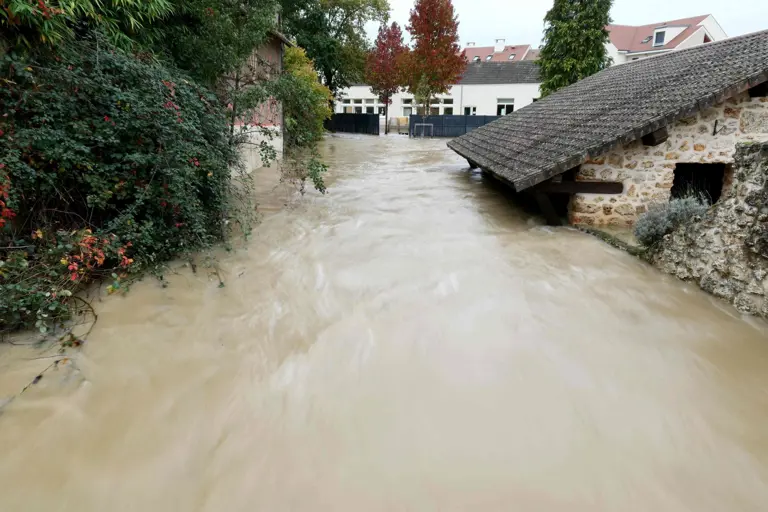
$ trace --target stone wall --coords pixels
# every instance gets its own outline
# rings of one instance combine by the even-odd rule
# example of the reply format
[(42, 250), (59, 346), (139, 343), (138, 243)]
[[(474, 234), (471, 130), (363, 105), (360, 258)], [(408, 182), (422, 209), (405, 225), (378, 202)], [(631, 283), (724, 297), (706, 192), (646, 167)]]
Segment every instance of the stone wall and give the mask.
[[(736, 144), (741, 141), (757, 141), (768, 140), (768, 97), (750, 98), (749, 93), (745, 92), (719, 105), (705, 110), (693, 117), (681, 120), (669, 129), (669, 139), (659, 146), (645, 146), (638, 140), (622, 148), (590, 160), (581, 166), (575, 180), (590, 181), (621, 181), (624, 185), (624, 194), (618, 195), (574, 194), (569, 209), (570, 223), (577, 225), (587, 225), (632, 226), (639, 214), (643, 213), (652, 202), (668, 202), (673, 182), (676, 163), (733, 163)], [(717, 135), (713, 134), (717, 123)]]
[(666, 237), (649, 259), (663, 271), (685, 280), (695, 281), (706, 291), (733, 303), (738, 310), (768, 318), (768, 142), (758, 143), (739, 143), (735, 151), (733, 180), (719, 202), (711, 208), (704, 217), (680, 228)]

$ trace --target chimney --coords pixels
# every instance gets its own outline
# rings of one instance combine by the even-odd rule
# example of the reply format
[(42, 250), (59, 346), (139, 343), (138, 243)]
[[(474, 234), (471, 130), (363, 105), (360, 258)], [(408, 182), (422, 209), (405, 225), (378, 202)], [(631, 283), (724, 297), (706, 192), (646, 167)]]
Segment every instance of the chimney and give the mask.
[(467, 42), (466, 45), (466, 47), (475, 47), (475, 42)]
[(494, 52), (500, 52), (504, 51), (505, 45), (505, 39), (496, 39), (495, 41)]

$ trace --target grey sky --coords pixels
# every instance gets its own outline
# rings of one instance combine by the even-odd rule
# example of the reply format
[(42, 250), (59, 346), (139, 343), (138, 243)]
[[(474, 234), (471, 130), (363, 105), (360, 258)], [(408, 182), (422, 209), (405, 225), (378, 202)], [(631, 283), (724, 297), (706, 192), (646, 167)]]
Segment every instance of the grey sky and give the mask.
[[(495, 38), (504, 38), (508, 44), (532, 44), (536, 47), (540, 43), (544, 16), (552, 5), (551, 1), (538, 2), (534, 0), (452, 0), (459, 19), (459, 30), (462, 47), (468, 41), (473, 41), (479, 46), (488, 46), (493, 44)], [(768, 2), (749, 0), (615, 0), (611, 14), (615, 24), (639, 25), (706, 14), (712, 14), (730, 37), (768, 28)], [(391, 8), (391, 20), (396, 21), (404, 27), (407, 23), (410, 11), (416, 0), (389, 0)], [(372, 26), (369, 30), (372, 40), (376, 34), (376, 27)]]

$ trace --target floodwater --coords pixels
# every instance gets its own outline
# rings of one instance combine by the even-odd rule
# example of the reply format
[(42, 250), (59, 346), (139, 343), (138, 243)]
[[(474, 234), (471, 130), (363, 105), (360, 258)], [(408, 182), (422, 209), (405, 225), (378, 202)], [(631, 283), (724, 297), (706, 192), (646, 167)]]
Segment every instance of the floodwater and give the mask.
[[(197, 275), (181, 265), (167, 276), (168, 287), (151, 278), (133, 286), (128, 295), (94, 301), (99, 318), (82, 351), (4, 408), (0, 418), (0, 511), (458, 511), (768, 511), (768, 329), (765, 323), (740, 317), (732, 308), (584, 234), (564, 228), (551, 229), (514, 206), (505, 190), (474, 173), (438, 139), (330, 137), (322, 148), (331, 166), (328, 196), (293, 197), (262, 175), (261, 209), (265, 217), (246, 247), (219, 254), (223, 289), (201, 262)], [(0, 399), (10, 397), (50, 363), (37, 347), (0, 346)]]

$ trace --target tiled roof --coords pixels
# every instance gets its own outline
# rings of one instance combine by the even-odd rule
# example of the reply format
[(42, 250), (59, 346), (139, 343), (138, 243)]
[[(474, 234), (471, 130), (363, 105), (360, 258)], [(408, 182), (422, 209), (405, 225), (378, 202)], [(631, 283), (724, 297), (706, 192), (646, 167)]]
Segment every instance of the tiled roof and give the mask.
[[(610, 39), (613, 45), (620, 51), (635, 52), (649, 51), (663, 49), (671, 49), (675, 47), (690, 36), (699, 28), (699, 24), (705, 20), (709, 15), (660, 22), (641, 26), (611, 25), (606, 26), (610, 33)], [(653, 47), (653, 37), (655, 29), (660, 28), (665, 26), (676, 27), (687, 27), (671, 41), (666, 42), (663, 47)], [(645, 43), (642, 42), (647, 39)]]
[(507, 84), (540, 83), (539, 72), (539, 67), (537, 63), (533, 61), (524, 61), (522, 62), (489, 62), (469, 63), (459, 83), (461, 85)]
[(518, 191), (531, 187), (581, 164), (591, 156), (595, 157), (675, 122), (762, 82), (768, 81), (768, 31), (756, 33), (677, 51), (612, 67), (570, 86), (498, 120), (476, 129), (447, 143), (451, 149), (508, 182)]
[[(469, 63), (473, 62), (475, 57), (479, 57), (481, 62), (486, 62), (487, 56), (492, 55), (491, 62), (515, 62), (522, 61), (526, 53), (530, 48), (530, 45), (526, 44), (524, 45), (505, 46), (503, 50), (499, 52), (494, 52), (495, 46), (481, 47), (469, 46), (464, 49)], [(513, 59), (508, 58), (512, 55), (516, 56)]]
[(540, 55), (540, 49), (531, 49), (524, 59), (527, 61), (531, 61), (538, 60)]

